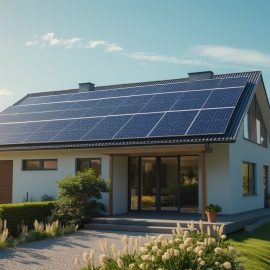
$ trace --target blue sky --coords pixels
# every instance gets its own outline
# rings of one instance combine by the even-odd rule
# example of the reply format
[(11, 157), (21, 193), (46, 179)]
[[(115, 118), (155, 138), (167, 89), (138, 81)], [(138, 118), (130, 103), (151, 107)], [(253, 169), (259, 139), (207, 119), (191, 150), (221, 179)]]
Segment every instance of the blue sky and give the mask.
[(270, 94), (270, 21), (269, 17), (270, 1), (266, 0), (255, 1), (233, 0), (220, 1), (212, 0), (199, 1), (195, 0), (184, 1), (176, 0), (79, 0), (75, 1), (61, 0), (38, 1), (34, 0), (0, 0), (0, 110), (12, 104), (27, 93), (63, 89), (77, 88), (78, 83), (90, 81), (98, 85), (176, 78), (185, 77), (188, 72), (211, 70), (215, 73), (220, 73), (256, 70), (262, 70), (266, 87)]

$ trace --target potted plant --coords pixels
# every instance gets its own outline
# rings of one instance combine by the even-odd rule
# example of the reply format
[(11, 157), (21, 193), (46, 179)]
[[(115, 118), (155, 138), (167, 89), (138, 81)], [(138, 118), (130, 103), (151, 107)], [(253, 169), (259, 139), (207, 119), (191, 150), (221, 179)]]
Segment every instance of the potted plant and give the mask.
[(222, 211), (222, 209), (219, 205), (215, 204), (210, 204), (206, 206), (205, 211), (207, 216), (208, 222), (216, 222), (216, 219), (217, 213)]

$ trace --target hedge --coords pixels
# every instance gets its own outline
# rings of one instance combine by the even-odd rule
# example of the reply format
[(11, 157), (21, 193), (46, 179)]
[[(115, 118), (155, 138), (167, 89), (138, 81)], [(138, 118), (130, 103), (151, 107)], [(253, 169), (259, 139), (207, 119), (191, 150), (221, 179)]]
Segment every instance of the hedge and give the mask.
[(7, 220), (7, 226), (11, 235), (17, 236), (19, 232), (19, 228), (22, 224), (27, 225), (29, 229), (33, 228), (33, 224), (35, 220), (46, 222), (47, 217), (50, 216), (55, 202), (51, 201), (45, 202), (28, 202), (24, 203), (6, 204), (0, 204), (0, 219)]

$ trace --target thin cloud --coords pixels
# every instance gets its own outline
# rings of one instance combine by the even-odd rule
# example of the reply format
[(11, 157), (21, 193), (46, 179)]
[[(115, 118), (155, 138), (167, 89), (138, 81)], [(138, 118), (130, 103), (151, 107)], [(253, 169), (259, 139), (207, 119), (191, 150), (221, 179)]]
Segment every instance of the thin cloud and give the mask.
[(207, 45), (200, 45), (202, 46), (197, 46), (192, 49), (193, 55), (203, 58), (207, 58), (213, 61), (225, 63), (232, 63), (245, 65), (252, 66), (256, 65), (257, 66), (270, 67), (270, 55), (254, 50), (242, 49), (230, 47), (221, 46)]
[(181, 56), (161, 54), (151, 53), (153, 52), (137, 51), (129, 51), (118, 44), (109, 42), (105, 40), (94, 40), (86, 41), (79, 37), (63, 38), (59, 38), (53, 32), (49, 32), (42, 35), (33, 35), (32, 38), (24, 44), (28, 47), (38, 46), (41, 47), (61, 47), (66, 48), (91, 49), (99, 49), (108, 53), (114, 53), (124, 57), (136, 60), (139, 62), (155, 62), (172, 64), (196, 66), (211, 67), (223, 66), (227, 64), (232, 64), (235, 66), (253, 66), (270, 67), (270, 55), (258, 51), (231, 47), (210, 45), (204, 45), (196, 46), (184, 52)]
[(13, 92), (7, 89), (0, 89), (0, 96), (9, 96), (15, 94)]
[(138, 60), (155, 62), (159, 62), (170, 63), (179, 64), (198, 65), (204, 65), (204, 63), (202, 61), (194, 59), (191, 59), (179, 57), (164, 55), (155, 54), (151, 53), (143, 52), (133, 52), (135, 53), (130, 53), (126, 54), (126, 57), (132, 58)]

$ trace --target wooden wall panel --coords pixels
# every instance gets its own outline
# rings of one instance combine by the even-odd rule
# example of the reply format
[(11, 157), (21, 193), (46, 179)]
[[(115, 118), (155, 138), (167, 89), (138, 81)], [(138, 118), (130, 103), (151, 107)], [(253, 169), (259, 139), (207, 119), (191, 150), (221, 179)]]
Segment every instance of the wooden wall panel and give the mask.
[(12, 203), (12, 196), (13, 176), (13, 161), (11, 160), (1, 160), (0, 163), (0, 204), (7, 203)]

